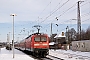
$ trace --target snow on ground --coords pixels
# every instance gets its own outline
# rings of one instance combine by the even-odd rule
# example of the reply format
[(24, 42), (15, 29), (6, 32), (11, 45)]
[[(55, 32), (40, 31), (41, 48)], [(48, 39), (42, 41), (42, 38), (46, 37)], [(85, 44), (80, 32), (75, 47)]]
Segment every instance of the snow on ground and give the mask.
[[(68, 60), (90, 60), (90, 52), (83, 52), (77, 51), (67, 50), (63, 50), (59, 49), (57, 50), (49, 50), (49, 55), (50, 55), (61, 58), (61, 59)], [(9, 50), (11, 51), (4, 49), (6, 48), (1, 48), (0, 51), (0, 60), (34, 60), (34, 59), (27, 55), (22, 52), (15, 49), (15, 58), (13, 58), (12, 50)]]
[(34, 60), (34, 59), (27, 55), (22, 52), (15, 49), (14, 48), (15, 54), (15, 58), (13, 58), (13, 56), (12, 52), (13, 54), (12, 50), (7, 50), (4, 48), (0, 48), (0, 60)]
[(61, 58), (65, 60), (90, 60), (90, 52), (82, 52), (78, 51), (66, 50), (62, 50), (58, 49), (60, 50), (49, 50), (49, 55), (50, 55)]

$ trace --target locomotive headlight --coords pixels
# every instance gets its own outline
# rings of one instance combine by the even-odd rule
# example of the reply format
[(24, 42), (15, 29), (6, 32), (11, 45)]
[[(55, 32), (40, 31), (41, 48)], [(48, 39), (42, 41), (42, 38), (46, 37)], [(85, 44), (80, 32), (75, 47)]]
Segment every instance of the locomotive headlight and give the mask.
[(34, 46), (39, 46), (41, 44), (34, 44)]
[(38, 51), (35, 52), (38, 53)]
[(45, 45), (49, 45), (47, 44), (41, 44), (45, 46)]
[(47, 54), (49, 54), (49, 51), (47, 51)]

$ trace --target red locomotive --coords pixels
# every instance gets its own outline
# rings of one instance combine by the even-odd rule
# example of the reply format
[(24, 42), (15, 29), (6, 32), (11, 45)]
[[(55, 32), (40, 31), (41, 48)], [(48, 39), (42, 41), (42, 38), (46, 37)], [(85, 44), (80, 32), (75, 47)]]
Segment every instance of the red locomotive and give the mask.
[(21, 43), (16, 44), (16, 48), (17, 46), (20, 50), (29, 51), (27, 52), (32, 52), (34, 55), (44, 57), (49, 54), (49, 38), (47, 34), (37, 33), (35, 33), (31, 35), (26, 38), (20, 42)]

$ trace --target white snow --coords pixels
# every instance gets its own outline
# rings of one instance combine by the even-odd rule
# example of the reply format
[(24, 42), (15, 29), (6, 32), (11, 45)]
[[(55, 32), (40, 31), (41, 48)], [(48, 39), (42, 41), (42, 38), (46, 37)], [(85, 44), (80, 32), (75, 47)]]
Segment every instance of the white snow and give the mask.
[(90, 60), (90, 52), (84, 52), (76, 51), (68, 50), (64, 50), (58, 49), (60, 50), (49, 50), (49, 55), (50, 55), (61, 58), (65, 60)]
[(65, 35), (63, 36), (60, 34), (56, 35), (54, 38), (66, 37)]
[(50, 42), (49, 45), (54, 45), (56, 43), (54, 42)]
[[(65, 50), (57, 49), (59, 50), (51, 50), (53, 49), (49, 50), (49, 55), (50, 55), (61, 58), (61, 59), (68, 60), (90, 60), (90, 52), (83, 52), (79, 51)], [(15, 49), (15, 58), (13, 58), (12, 50), (9, 50), (11, 51), (4, 49), (6, 48), (1, 48), (0, 51), (0, 60), (36, 60), (31, 57), (18, 50)]]
[(13, 53), (11, 49), (10, 51), (5, 49), (6, 48), (1, 48), (0, 51), (0, 60), (35, 60), (29, 56), (18, 50), (14, 49), (15, 53), (14, 55), (16, 56), (13, 58), (13, 54), (11, 53)]

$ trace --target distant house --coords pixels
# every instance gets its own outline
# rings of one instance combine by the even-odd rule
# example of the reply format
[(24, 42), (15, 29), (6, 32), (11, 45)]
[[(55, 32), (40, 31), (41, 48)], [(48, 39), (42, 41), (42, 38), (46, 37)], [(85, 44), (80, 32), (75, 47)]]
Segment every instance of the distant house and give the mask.
[(56, 43), (61, 44), (66, 44), (66, 36), (61, 34), (59, 34), (54, 37), (56, 41)]
[(55, 48), (60, 48), (65, 45), (63, 44), (66, 44), (66, 35), (65, 37), (64, 32), (61, 33), (63, 34), (55, 34), (52, 36), (54, 37), (50, 39), (52, 39), (51, 42), (51, 43), (50, 47)]

